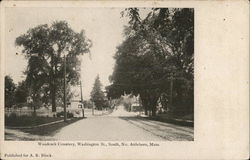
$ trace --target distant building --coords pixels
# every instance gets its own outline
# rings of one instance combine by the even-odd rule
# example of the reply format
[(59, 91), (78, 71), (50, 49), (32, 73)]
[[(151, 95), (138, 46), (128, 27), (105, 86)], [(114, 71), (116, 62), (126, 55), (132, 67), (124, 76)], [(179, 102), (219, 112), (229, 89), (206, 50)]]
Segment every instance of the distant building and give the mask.
[(32, 97), (30, 96), (28, 96), (26, 100), (28, 104), (29, 103), (32, 103), (33, 101)]
[(72, 100), (67, 106), (67, 111), (74, 114), (74, 117), (82, 117), (82, 111), (84, 108), (83, 102), (82, 104), (79, 100)]

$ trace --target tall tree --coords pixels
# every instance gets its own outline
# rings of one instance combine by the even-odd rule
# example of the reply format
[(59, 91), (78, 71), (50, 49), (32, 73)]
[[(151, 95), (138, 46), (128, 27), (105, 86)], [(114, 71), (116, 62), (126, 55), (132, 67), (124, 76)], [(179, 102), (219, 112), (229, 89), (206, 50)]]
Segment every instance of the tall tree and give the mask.
[[(130, 18), (129, 24), (125, 29), (124, 36), (125, 34), (125, 39), (122, 44), (118, 47), (116, 55), (115, 54), (116, 64), (115, 69), (111, 78), (112, 85), (107, 88), (109, 96), (116, 98), (126, 92), (140, 95), (146, 113), (149, 109), (155, 116), (157, 101), (163, 93), (169, 93), (172, 73), (174, 73), (174, 78), (176, 79), (181, 77), (191, 82), (191, 86), (183, 82), (179, 83), (179, 89), (177, 89), (179, 95), (186, 89), (185, 93), (192, 91), (193, 73), (193, 9), (182, 9), (153, 8), (148, 14), (145, 19), (140, 19), (139, 8), (128, 8), (122, 13)], [(189, 99), (192, 99), (192, 93), (190, 95)]]
[(145, 114), (148, 114), (148, 111), (152, 111), (152, 115), (155, 115), (156, 108), (156, 103), (160, 95), (159, 88), (163, 90), (165, 84), (161, 82), (162, 78), (161, 66), (159, 65), (160, 59), (154, 56), (152, 51), (157, 52), (157, 50), (152, 48), (151, 44), (147, 44), (143, 38), (138, 36), (134, 36), (136, 37), (131, 37), (127, 39), (117, 48), (117, 52), (115, 56), (116, 62), (115, 68), (111, 80), (113, 83), (112, 85), (106, 88), (108, 91), (108, 96), (115, 98), (117, 98), (124, 93), (137, 95), (139, 94), (142, 100), (143, 105), (145, 109)]
[(91, 92), (91, 101), (93, 101), (98, 110), (100, 110), (104, 107), (105, 103), (104, 96), (105, 98), (104, 93), (101, 89), (102, 84), (101, 84), (100, 80), (99, 75), (98, 75), (95, 80), (93, 88)]
[(11, 106), (15, 103), (14, 99), (15, 101), (15, 91), (16, 87), (14, 83), (12, 78), (9, 76), (5, 76), (5, 107), (13, 107)]
[(165, 68), (169, 67), (169, 64), (174, 65), (182, 72), (186, 74), (187, 78), (192, 79), (193, 77), (193, 70), (194, 40), (194, 10), (190, 8), (153, 8), (148, 14), (146, 18), (142, 20), (140, 17), (139, 10), (138, 8), (126, 8), (122, 15), (127, 15), (130, 19), (129, 26), (125, 35), (129, 36), (129, 37), (137, 35), (142, 36), (149, 43), (154, 44), (161, 52), (155, 54), (155, 56), (161, 56), (161, 54), (165, 56), (164, 61), (165, 59)]
[(27, 84), (26, 86), (26, 81), (23, 81), (19, 82), (16, 88), (15, 95), (15, 100), (16, 98), (15, 102), (18, 104), (22, 103), (26, 103), (28, 95), (29, 90), (28, 89)]
[(51, 96), (52, 110), (54, 113), (56, 110), (56, 100), (58, 92), (58, 87), (62, 86), (63, 82), (63, 70), (64, 66), (63, 59), (63, 54), (67, 53), (66, 60), (66, 73), (67, 83), (74, 85), (76, 84), (80, 76), (79, 72), (80, 68), (81, 61), (79, 60), (79, 56), (85, 53), (88, 53), (91, 46), (92, 45), (90, 40), (86, 38), (83, 30), (79, 33), (78, 33), (71, 29), (67, 22), (63, 21), (56, 21), (50, 25), (46, 24), (40, 25), (30, 29), (24, 34), (16, 38), (16, 46), (22, 46), (23, 48), (22, 52), (28, 60), (28, 66), (26, 71), (27, 77), (27, 82), (31, 87), (35, 99), (39, 96), (36, 96), (41, 88), (49, 88), (49, 92), (46, 93)]

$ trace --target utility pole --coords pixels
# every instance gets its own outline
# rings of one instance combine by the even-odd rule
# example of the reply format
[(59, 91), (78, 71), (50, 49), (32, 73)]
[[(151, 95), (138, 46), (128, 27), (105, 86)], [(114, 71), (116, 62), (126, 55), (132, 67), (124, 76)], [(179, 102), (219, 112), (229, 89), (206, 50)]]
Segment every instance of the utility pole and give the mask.
[(94, 103), (92, 101), (92, 115), (94, 115)]
[(80, 80), (80, 84), (81, 98), (82, 110), (83, 118), (84, 116), (84, 106), (83, 101), (82, 88), (82, 84)]
[(80, 80), (80, 86), (81, 98), (81, 103), (83, 103), (83, 99), (82, 90), (82, 84)]
[(67, 105), (66, 102), (66, 57), (64, 53), (64, 122), (68, 121), (67, 120), (66, 105)]

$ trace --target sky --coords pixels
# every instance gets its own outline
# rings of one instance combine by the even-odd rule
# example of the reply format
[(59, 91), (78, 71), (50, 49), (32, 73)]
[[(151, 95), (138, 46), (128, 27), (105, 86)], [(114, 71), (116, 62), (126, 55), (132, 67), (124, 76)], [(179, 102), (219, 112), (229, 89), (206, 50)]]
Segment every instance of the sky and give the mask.
[[(77, 32), (79, 32), (84, 28), (86, 36), (92, 41), (93, 45), (91, 49), (91, 55), (87, 54), (82, 56), (81, 73), (81, 77), (83, 89), (83, 98), (88, 99), (94, 83), (95, 77), (99, 74), (101, 82), (103, 85), (103, 90), (105, 86), (110, 84), (108, 78), (112, 74), (115, 61), (114, 62), (113, 55), (115, 54), (117, 46), (123, 42), (123, 28), (128, 22), (128, 18), (122, 18), (120, 13), (124, 8), (25, 8), (27, 9), (19, 8), (6, 8), (5, 43), (5, 75), (9, 75), (13, 78), (15, 83), (25, 79), (23, 72), (27, 66), (27, 62), (22, 54), (15, 55), (17, 53), (21, 53), (21, 47), (16, 47), (14, 42), (16, 38), (22, 34), (26, 33), (28, 29), (36, 26), (40, 24), (50, 24), (54, 21), (64, 20), (67, 21), (71, 28)], [(79, 87), (75, 87), (73, 90), (77, 93), (79, 93)], [(74, 95), (78, 97), (78, 94)]]

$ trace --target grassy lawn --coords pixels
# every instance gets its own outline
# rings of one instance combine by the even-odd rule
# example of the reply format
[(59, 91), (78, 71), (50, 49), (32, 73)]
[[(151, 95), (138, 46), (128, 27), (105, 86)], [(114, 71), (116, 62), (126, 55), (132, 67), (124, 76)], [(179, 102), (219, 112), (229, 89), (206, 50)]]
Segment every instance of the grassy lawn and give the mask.
[(34, 126), (43, 124), (52, 122), (64, 119), (61, 117), (39, 117), (35, 116), (37, 117), (31, 116), (18, 116), (12, 115), (14, 116), (8, 116), (10, 117), (5, 116), (5, 126), (14, 127), (23, 127)]
[(21, 129), (21, 131), (36, 135), (51, 136), (53, 136), (56, 132), (57, 131), (62, 128), (70, 124), (82, 119), (83, 118), (73, 118), (71, 119), (66, 122), (60, 122), (58, 123), (45, 126), (38, 127), (29, 129)]
[(176, 120), (172, 117), (163, 117), (158, 116), (154, 117), (144, 117), (144, 118), (157, 121), (168, 123), (170, 123), (183, 126), (194, 127), (194, 123), (191, 121), (189, 122), (183, 119), (179, 120)]
[[(8, 117), (6, 115), (5, 120), (5, 125), (7, 128), (10, 127), (30, 127), (48, 123), (57, 121), (62, 120), (63, 120), (63, 117), (41, 117), (35, 116), (37, 117), (31, 116), (17, 116), (13, 115)], [(26, 128), (18, 129), (18, 130), (35, 135), (53, 136), (54, 133), (56, 133), (56, 131), (70, 124), (82, 119), (83, 118), (71, 118), (64, 122), (64, 121), (57, 123), (47, 125), (43, 126), (36, 127), (30, 128)]]

